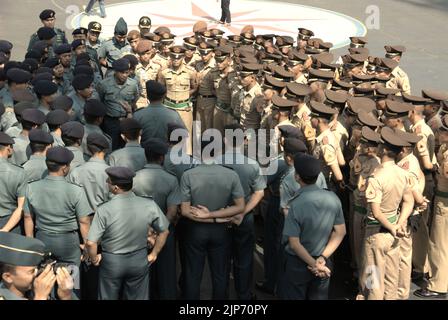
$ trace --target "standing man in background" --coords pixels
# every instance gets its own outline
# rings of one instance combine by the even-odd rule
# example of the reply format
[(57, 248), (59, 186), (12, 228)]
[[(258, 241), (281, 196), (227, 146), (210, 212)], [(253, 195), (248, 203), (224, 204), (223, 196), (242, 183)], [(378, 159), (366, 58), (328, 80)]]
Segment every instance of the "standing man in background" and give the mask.
[(221, 4), (222, 14), (219, 23), (223, 24), (226, 26), (230, 26), (231, 20), (231, 15), (229, 5), (230, 7), (230, 0), (221, 0)]
[(90, 0), (85, 10), (85, 13), (88, 15), (90, 15), (90, 11), (91, 11), (95, 3), (96, 2), (98, 1), (99, 5), (100, 13), (101, 18), (106, 18), (106, 14), (105, 9), (104, 0), (94, 0)]

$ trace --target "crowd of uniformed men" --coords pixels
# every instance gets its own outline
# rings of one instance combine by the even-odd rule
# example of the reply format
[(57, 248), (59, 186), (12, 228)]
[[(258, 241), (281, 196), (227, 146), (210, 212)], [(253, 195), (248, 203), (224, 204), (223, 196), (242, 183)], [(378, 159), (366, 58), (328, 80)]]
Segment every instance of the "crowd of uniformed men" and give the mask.
[[(55, 11), (43, 10), (39, 17), (43, 25), (31, 38), (24, 60), (11, 61), (12, 42), (0, 39), (0, 258), (1, 274), (0, 295), (1, 299), (70, 299), (76, 297), (83, 299), (198, 299), (206, 257), (211, 271), (213, 299), (227, 299), (232, 278), (238, 299), (253, 299), (254, 212), (263, 216), (264, 280), (255, 282), (258, 289), (285, 299), (327, 299), (334, 253), (347, 233), (354, 276), (358, 278), (359, 299), (409, 299), (411, 277), (423, 285), (415, 294), (425, 298), (444, 298), (448, 289), (448, 116), (448, 93), (429, 89), (411, 94), (410, 80), (399, 64), (407, 49), (399, 45), (385, 45), (385, 52), (369, 52), (366, 37), (352, 37), (346, 56), (333, 57), (332, 44), (315, 37), (313, 31), (299, 27), (297, 38), (271, 34), (257, 35), (249, 24), (236, 35), (225, 35), (221, 29), (209, 29), (203, 20), (193, 25), (193, 35), (183, 39), (183, 45), (175, 45), (175, 35), (164, 25), (152, 30), (150, 17), (141, 17), (138, 30), (129, 30), (123, 17), (116, 24), (112, 39), (100, 41), (102, 26), (98, 22), (73, 30), (71, 43), (62, 30), (55, 27)], [(221, 139), (222, 150), (200, 155), (192, 149), (193, 119), (201, 123), (199, 135), (209, 128), (247, 133), (244, 139)], [(41, 264), (52, 257), (59, 262), (80, 267), (81, 285), (72, 289), (68, 265)], [(277, 162), (277, 171), (262, 175), (261, 155), (277, 149), (267, 164)], [(259, 130), (268, 130), (269, 143), (258, 142), (256, 155), (246, 154), (248, 143), (259, 140)], [(176, 260), (180, 261), (181, 271), (177, 279)], [(205, 150), (211, 141), (202, 141), (199, 145)], [(172, 134), (181, 128), (179, 138)]]

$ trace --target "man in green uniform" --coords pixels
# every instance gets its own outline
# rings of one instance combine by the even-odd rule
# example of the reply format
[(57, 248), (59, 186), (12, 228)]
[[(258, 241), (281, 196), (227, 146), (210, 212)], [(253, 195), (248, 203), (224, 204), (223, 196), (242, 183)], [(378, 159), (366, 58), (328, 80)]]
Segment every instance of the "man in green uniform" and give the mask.
[(99, 37), (101, 33), (102, 29), (102, 25), (98, 22), (94, 21), (91, 21), (88, 25), (88, 32), (86, 44), (89, 48), (93, 49), (98, 53), (102, 43), (101, 39)]
[(53, 138), (53, 146), (65, 146), (63, 141), (61, 137), (62, 133), (61, 126), (65, 123), (69, 121), (70, 117), (68, 113), (66, 111), (58, 109), (59, 110), (54, 110), (49, 112), (46, 117), (46, 122), (49, 128), (50, 133)]
[(184, 127), (182, 120), (177, 112), (163, 105), (163, 101), (166, 94), (166, 87), (154, 80), (148, 80), (146, 84), (147, 97), (150, 103), (147, 108), (138, 109), (133, 116), (142, 126), (142, 133), (141, 142), (144, 146), (148, 140), (152, 138), (158, 138), (168, 142), (168, 123), (176, 123), (181, 126)]
[(17, 165), (21, 165), (27, 161), (31, 153), (28, 147), (29, 143), (29, 139), (28, 135), (31, 130), (40, 127), (45, 121), (45, 115), (40, 111), (34, 108), (30, 109), (27, 109), (22, 112), (21, 123), (23, 128), (20, 134), (17, 138), (14, 138), (14, 153), (11, 158), (11, 162)]
[(46, 80), (38, 80), (34, 86), (34, 90), (39, 101), (37, 109), (41, 111), (46, 115), (51, 111), (51, 106), (57, 93), (58, 87), (54, 82)]
[(26, 237), (7, 232), (0, 232), (0, 300), (47, 300), (52, 297), (51, 293), (57, 283), (56, 298), (60, 300), (71, 300), (73, 296), (70, 286), (74, 283), (67, 269), (63, 267), (53, 270), (53, 264), (48, 264), (38, 276), (37, 272), (37, 268), (41, 262), (45, 253), (45, 245), (41, 240)]
[(108, 155), (111, 151), (112, 140), (108, 135), (104, 133), (100, 127), (106, 114), (107, 108), (101, 101), (94, 99), (89, 99), (86, 103), (84, 109), (84, 118), (86, 122), (84, 129), (84, 135), (81, 146), (83, 151), (85, 161), (87, 160), (93, 155), (87, 147), (87, 139), (88, 135), (92, 133), (96, 133), (100, 134), (107, 140), (109, 144), (109, 148), (105, 151)]
[[(238, 174), (232, 170), (217, 164), (212, 149), (209, 154), (204, 154), (202, 158), (203, 164), (186, 171), (182, 176), (180, 185), (182, 197), (181, 211), (184, 219), (186, 219), (181, 241), (184, 245), (185, 255), (185, 266), (183, 284), (183, 294), (185, 299), (200, 299), (200, 287), (206, 256), (210, 266), (213, 290), (212, 299), (226, 299), (229, 276), (231, 241), (231, 233), (226, 224), (232, 217), (242, 213), (245, 207), (244, 194)], [(211, 143), (202, 142), (202, 151)]]
[[(55, 35), (52, 38), (51, 44), (53, 49), (60, 45), (68, 42), (65, 35), (64, 31), (60, 29), (55, 27), (56, 18), (55, 15), (55, 11), (49, 9), (45, 9), (40, 13), (39, 17), (44, 27), (52, 29)], [(41, 39), (38, 35), (38, 33), (34, 33), (31, 37), (28, 47), (27, 51), (31, 50), (34, 44)]]
[[(244, 196), (246, 204), (243, 212), (232, 219), (234, 226), (232, 232), (232, 254), (235, 284), (238, 299), (245, 300), (249, 300), (253, 298), (252, 290), (253, 260), (253, 253), (255, 249), (254, 219), (253, 210), (263, 198), (266, 185), (265, 179), (260, 174), (261, 170), (257, 162), (247, 157), (243, 154), (244, 150), (244, 134), (240, 125), (227, 125), (225, 129), (226, 136), (224, 137), (225, 153), (217, 159), (219, 163), (226, 167), (233, 169), (238, 175), (244, 192)], [(232, 140), (232, 136), (237, 137)]]
[(136, 173), (133, 190), (136, 195), (143, 196), (151, 196), (163, 212), (170, 223), (169, 230), (170, 232), (166, 241), (165, 245), (152, 269), (152, 287), (156, 290), (152, 292), (152, 297), (164, 300), (173, 300), (177, 298), (176, 269), (176, 255), (175, 236), (174, 232), (177, 221), (177, 214), (178, 208), (181, 202), (180, 197), (179, 183), (175, 175), (168, 173), (162, 166), (165, 156), (168, 151), (168, 144), (163, 140), (156, 138), (151, 138), (145, 146), (145, 152), (148, 163), (144, 167), (144, 168)]
[[(103, 300), (116, 300), (120, 298), (120, 292), (123, 299), (130, 300), (149, 300), (149, 267), (157, 258), (165, 243), (168, 233), (168, 221), (153, 199), (137, 196), (132, 192), (134, 172), (130, 169), (123, 167), (112, 167), (107, 169), (109, 189), (113, 194), (111, 200), (98, 207), (88, 236), (87, 249), (93, 265), (100, 266), (99, 275), (99, 288), (98, 299)], [(150, 226), (159, 233), (151, 252), (148, 255), (147, 246), (147, 238)], [(101, 240), (102, 254), (98, 254), (98, 244)]]
[(126, 54), (131, 52), (131, 48), (127, 40), (127, 34), (128, 30), (127, 25), (124, 19), (120, 18), (117, 22), (115, 26), (114, 32), (114, 36), (111, 40), (104, 41), (98, 51), (98, 56), (100, 63), (103, 67), (107, 68), (106, 77), (111, 74), (113, 62), (119, 59)]
[(285, 254), (283, 271), (279, 280), (278, 294), (281, 299), (296, 300), (327, 300), (331, 273), (331, 264), (330, 257), (341, 243), (346, 233), (345, 225), (341, 202), (333, 192), (319, 188), (316, 184), (317, 178), (321, 171), (321, 166), (318, 160), (309, 155), (300, 153), (294, 157), (294, 165), (296, 172), (296, 178), (301, 187), (295, 197), (291, 200), (283, 231), (283, 236), (287, 237), (288, 241), (285, 247)]
[(66, 123), (61, 126), (62, 134), (62, 139), (67, 149), (73, 153), (74, 157), (71, 161), (70, 166), (70, 171), (80, 165), (84, 164), (85, 162), (83, 154), (81, 147), (82, 139), (84, 135), (84, 126), (78, 122), (72, 121)]
[(120, 136), (119, 120), (129, 117), (135, 108), (135, 104), (139, 97), (139, 94), (137, 81), (129, 78), (130, 62), (126, 59), (122, 58), (113, 62), (114, 75), (103, 80), (98, 86), (98, 92), (100, 99), (107, 107), (106, 115), (102, 124), (102, 129), (112, 138), (112, 150), (115, 150), (124, 146), (124, 142)]
[(67, 95), (73, 100), (73, 107), (72, 105), (73, 113), (71, 116), (71, 120), (76, 121), (84, 122), (85, 120), (83, 116), (85, 104), (88, 99), (91, 99), (94, 91), (93, 87), (93, 83), (94, 79), (90, 75), (80, 74), (74, 77), (71, 83), (74, 90)]
[(88, 148), (92, 155), (87, 162), (73, 169), (67, 177), (67, 180), (75, 184), (82, 186), (84, 190), (90, 206), (95, 211), (99, 205), (105, 202), (109, 199), (109, 192), (106, 180), (108, 179), (105, 170), (109, 167), (105, 161), (105, 153), (109, 146), (109, 142), (103, 135), (94, 132), (88, 135), (86, 141), (87, 148)]
[(144, 150), (140, 144), (140, 140), (142, 128), (140, 124), (137, 120), (131, 118), (127, 118), (120, 121), (120, 130), (122, 139), (127, 143), (124, 148), (116, 150), (110, 155), (108, 160), (110, 166), (120, 166), (127, 167), (135, 171), (142, 169), (146, 165), (146, 160)]
[(30, 131), (29, 136), (30, 143), (29, 145), (32, 153), (29, 160), (24, 163), (23, 167), (25, 171), (27, 177), (27, 181), (29, 182), (42, 179), (47, 175), (47, 169), (45, 161), (47, 151), (53, 144), (54, 140), (52, 135), (40, 129), (34, 129)]
[[(80, 245), (85, 243), (91, 220), (89, 216), (93, 211), (88, 202), (82, 187), (68, 182), (65, 178), (70, 169), (70, 164), (74, 157), (71, 151), (63, 147), (53, 147), (48, 150), (46, 157), (46, 162), (48, 170), (48, 176), (43, 179), (28, 184), (23, 211), (25, 216), (25, 232), (28, 237), (35, 237), (45, 243), (47, 252), (51, 252), (62, 261), (79, 266), (81, 261), (81, 254)], [(80, 244), (80, 236), (82, 240)]]
[(19, 223), (22, 216), (22, 210), (25, 199), (26, 178), (25, 171), (20, 167), (12, 164), (7, 160), (13, 155), (13, 148), (14, 140), (4, 133), (0, 131), (0, 213), (0, 231), (8, 232), (21, 233)]

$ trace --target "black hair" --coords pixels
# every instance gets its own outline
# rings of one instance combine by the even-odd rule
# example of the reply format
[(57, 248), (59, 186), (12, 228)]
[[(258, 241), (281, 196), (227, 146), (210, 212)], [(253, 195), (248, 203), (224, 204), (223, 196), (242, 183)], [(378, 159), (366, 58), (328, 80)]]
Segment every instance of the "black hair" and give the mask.
[(59, 129), (61, 125), (51, 125), (47, 123), (48, 127), (50, 131), (51, 132), (52, 132), (58, 129), (58, 127)]
[(56, 172), (60, 170), (60, 168), (64, 166), (63, 164), (58, 163), (51, 161), (47, 160), (45, 161), (49, 172)]
[(132, 140), (133, 141), (137, 140), (141, 133), (141, 129), (135, 129), (122, 133), (128, 140)]
[(22, 119), (21, 120), (22, 127), (25, 131), (26, 130), (30, 131), (35, 125), (35, 124), (28, 121), (26, 121)]
[(16, 267), (16, 266), (10, 264), (2, 263), (0, 261), (0, 280), (1, 282), (1, 278), (4, 273), (15, 273)]
[(62, 135), (62, 139), (66, 147), (69, 147), (74, 145), (77, 144), (81, 145), (81, 139), (77, 139), (75, 138), (69, 137)]
[(105, 149), (96, 145), (92, 144), (87, 144), (87, 148), (89, 152), (90, 151), (93, 154), (104, 151)]
[(300, 176), (300, 178), (305, 184), (310, 185), (315, 184), (318, 178), (318, 176), (312, 177), (304, 177)]
[(396, 159), (399, 153), (401, 152), (402, 148), (402, 147), (390, 145), (391, 144), (385, 143), (387, 144), (383, 144), (384, 150), (384, 155), (392, 159)]
[(112, 180), (112, 184), (116, 185), (121, 189), (124, 191), (128, 191), (132, 190), (133, 186), (133, 182), (125, 183), (119, 183), (121, 184), (114, 183)]
[(87, 124), (92, 124), (96, 121), (97, 121), (98, 118), (101, 118), (99, 117), (86, 114), (84, 114), (84, 118)]
[(47, 144), (40, 143), (30, 142), (30, 148), (33, 154), (39, 152), (44, 152), (45, 148), (49, 145)]
[(148, 163), (158, 163), (163, 155), (159, 153), (152, 151), (151, 148), (147, 147), (145, 147), (145, 155)]

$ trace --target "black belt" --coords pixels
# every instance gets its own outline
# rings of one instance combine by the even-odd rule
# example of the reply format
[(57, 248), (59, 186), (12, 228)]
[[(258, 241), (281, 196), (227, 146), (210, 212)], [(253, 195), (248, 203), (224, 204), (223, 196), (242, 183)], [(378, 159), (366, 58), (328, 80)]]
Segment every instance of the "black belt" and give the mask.
[(203, 98), (216, 98), (216, 96), (214, 95), (203, 95), (199, 94), (200, 97)]
[(190, 101), (190, 99), (182, 100), (174, 100), (167, 97), (165, 97), (165, 101), (166, 100), (172, 103), (178, 104), (188, 102)]

